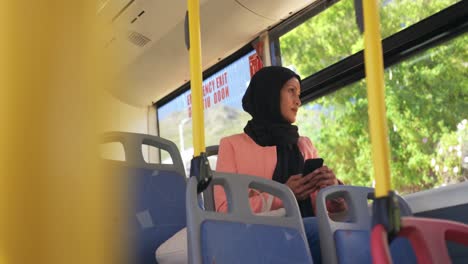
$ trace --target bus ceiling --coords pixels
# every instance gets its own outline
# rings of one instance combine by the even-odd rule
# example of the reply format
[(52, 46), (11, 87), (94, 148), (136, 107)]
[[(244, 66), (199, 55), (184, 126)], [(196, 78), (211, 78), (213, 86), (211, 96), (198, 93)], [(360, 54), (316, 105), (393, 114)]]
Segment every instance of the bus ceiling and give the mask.
[[(146, 106), (160, 99), (185, 83), (189, 80), (189, 58), (184, 42), (184, 18), (186, 10), (186, 0), (168, 1), (130, 0), (101, 0), (97, 7), (97, 11), (104, 21), (112, 24), (114, 28), (113, 35), (107, 37), (106, 48), (120, 59), (116, 60), (119, 71), (116, 75), (121, 77), (124, 85), (113, 88), (110, 92), (122, 101), (135, 106)], [(205, 70), (219, 61), (242, 47), (268, 28), (277, 24), (303, 8), (317, 1), (315, 0), (273, 0), (267, 2), (260, 0), (200, 0), (202, 55), (203, 69)]]

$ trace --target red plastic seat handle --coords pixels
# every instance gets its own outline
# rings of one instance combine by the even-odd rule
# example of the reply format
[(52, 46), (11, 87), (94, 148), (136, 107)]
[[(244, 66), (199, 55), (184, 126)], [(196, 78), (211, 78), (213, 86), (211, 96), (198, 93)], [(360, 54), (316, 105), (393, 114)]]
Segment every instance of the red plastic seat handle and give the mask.
[[(468, 225), (452, 221), (446, 220), (412, 217), (402, 217), (402, 227), (398, 235), (400, 237), (407, 237), (410, 241), (419, 263), (449, 263), (451, 262), (446, 245), (446, 241), (452, 241), (463, 245), (468, 246)], [(389, 251), (387, 239), (387, 233), (382, 225), (376, 225), (373, 229), (371, 235), (371, 252), (374, 263), (392, 263)]]

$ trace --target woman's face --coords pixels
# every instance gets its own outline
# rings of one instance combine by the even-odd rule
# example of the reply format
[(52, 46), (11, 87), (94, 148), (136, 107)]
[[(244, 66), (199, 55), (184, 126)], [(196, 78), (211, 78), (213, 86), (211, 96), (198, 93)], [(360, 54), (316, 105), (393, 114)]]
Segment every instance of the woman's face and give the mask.
[(299, 80), (297, 78), (293, 77), (284, 84), (280, 91), (280, 107), (281, 113), (284, 119), (290, 123), (295, 123), (296, 119), (297, 112), (301, 103), (299, 96), (301, 91), (300, 86)]

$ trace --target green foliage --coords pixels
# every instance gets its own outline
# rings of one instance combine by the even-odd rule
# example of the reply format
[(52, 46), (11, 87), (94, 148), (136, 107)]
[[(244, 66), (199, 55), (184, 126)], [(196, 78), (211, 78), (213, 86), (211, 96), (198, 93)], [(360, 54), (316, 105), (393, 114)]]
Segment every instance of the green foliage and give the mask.
[[(387, 119), (391, 149), (391, 166), (393, 187), (403, 193), (421, 190), (447, 183), (464, 180), (467, 168), (460, 166), (463, 158), (454, 159), (453, 153), (443, 152), (439, 153), (437, 149), (449, 149), (448, 145), (455, 146), (458, 138), (465, 142), (468, 134), (457, 131), (457, 125), (468, 116), (468, 80), (467, 76), (468, 58), (468, 38), (466, 34), (439, 46), (431, 49), (391, 67), (385, 71)], [(333, 168), (338, 176), (346, 182), (358, 185), (372, 185), (373, 171), (368, 127), (367, 102), (365, 80), (361, 80), (332, 94), (321, 98), (303, 107), (298, 116), (298, 122), (301, 134), (310, 136), (329, 166)], [(362, 49), (363, 42), (354, 21), (352, 0), (343, 0), (291, 31), (280, 39), (283, 64), (287, 66), (293, 65), (303, 78)], [(384, 38), (425, 18), (456, 2), (448, 0), (396, 0), (383, 2), (381, 13), (381, 30)], [(450, 167), (452, 171), (455, 166), (460, 167), (457, 173), (441, 173), (435, 170), (434, 162)], [(462, 151), (462, 158), (468, 154)]]
[(462, 159), (467, 156), (468, 150), (468, 121), (465, 119), (457, 125), (457, 131), (444, 134), (441, 138), (436, 150), (435, 157), (431, 159), (431, 164), (439, 181), (443, 184), (448, 184), (468, 180), (468, 163)]

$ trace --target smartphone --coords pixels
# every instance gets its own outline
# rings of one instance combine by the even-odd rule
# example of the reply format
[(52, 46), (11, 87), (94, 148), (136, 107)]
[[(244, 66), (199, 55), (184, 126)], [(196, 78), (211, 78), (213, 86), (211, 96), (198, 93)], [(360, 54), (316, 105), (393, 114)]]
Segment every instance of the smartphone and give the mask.
[(324, 160), (321, 158), (317, 158), (315, 159), (307, 159), (304, 164), (303, 175), (304, 176), (323, 166), (323, 164)]

